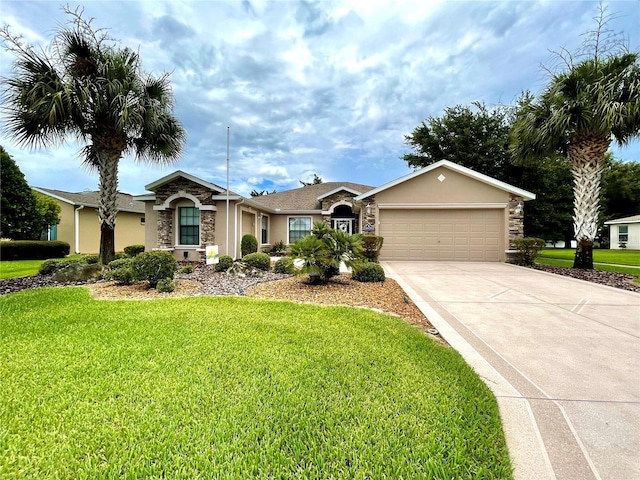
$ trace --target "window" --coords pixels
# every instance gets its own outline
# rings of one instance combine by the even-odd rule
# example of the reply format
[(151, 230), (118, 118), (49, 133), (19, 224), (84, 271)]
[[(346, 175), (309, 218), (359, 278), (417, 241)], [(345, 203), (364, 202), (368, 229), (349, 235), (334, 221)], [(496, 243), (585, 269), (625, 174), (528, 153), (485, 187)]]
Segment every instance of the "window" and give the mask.
[(141, 225), (145, 225), (145, 217), (141, 217), (140, 219), (140, 223)]
[(618, 241), (621, 242), (628, 242), (628, 226), (626, 225), (622, 225), (624, 226), (619, 226), (618, 237)]
[(289, 217), (289, 235), (288, 239), (289, 243), (293, 243), (293, 242), (310, 234), (311, 226), (311, 217)]
[(200, 245), (199, 236), (199, 230), (200, 216), (199, 209), (194, 207), (179, 207), (179, 245)]
[(261, 243), (264, 244), (270, 243), (268, 241), (268, 223), (269, 217), (264, 215), (261, 218)]

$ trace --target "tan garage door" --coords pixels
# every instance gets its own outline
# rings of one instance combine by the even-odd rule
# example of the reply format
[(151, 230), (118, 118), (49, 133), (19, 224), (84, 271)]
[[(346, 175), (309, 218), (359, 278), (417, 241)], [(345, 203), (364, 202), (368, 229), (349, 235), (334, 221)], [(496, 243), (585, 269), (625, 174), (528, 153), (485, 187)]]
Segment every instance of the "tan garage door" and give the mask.
[(500, 261), (503, 210), (497, 209), (439, 210), (407, 210), (381, 209), (380, 214), (379, 234), (384, 237), (384, 244), (380, 256), (380, 260), (433, 260), (466, 261)]

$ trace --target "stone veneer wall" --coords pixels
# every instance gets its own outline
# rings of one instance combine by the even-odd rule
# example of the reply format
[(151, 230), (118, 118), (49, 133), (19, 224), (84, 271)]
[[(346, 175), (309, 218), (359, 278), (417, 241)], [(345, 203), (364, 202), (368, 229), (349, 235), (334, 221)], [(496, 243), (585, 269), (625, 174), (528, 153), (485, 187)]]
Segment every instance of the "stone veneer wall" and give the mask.
[[(362, 201), (361, 212), (363, 229), (363, 233), (375, 234), (376, 230), (376, 224), (377, 220), (376, 215), (376, 206), (375, 195), (372, 196)], [(367, 215), (367, 208), (368, 204), (370, 207), (371, 213)], [(370, 227), (366, 226), (370, 225)]]
[[(336, 192), (336, 193), (322, 199), (321, 204), (322, 211), (328, 211), (331, 207), (333, 205), (344, 200), (348, 202), (353, 210), (353, 199), (355, 195), (351, 193), (344, 191)], [(358, 216), (356, 213), (354, 220), (354, 228), (353, 233), (359, 233), (359, 225)], [(323, 215), (323, 219), (330, 227), (331, 221), (331, 215)]]
[[(508, 250), (510, 251), (517, 250), (513, 241), (517, 238), (522, 238), (524, 235), (524, 201), (523, 197), (517, 196), (511, 193), (508, 205), (509, 219), (508, 223), (509, 227), (509, 231), (508, 242), (509, 240)], [(522, 202), (523, 206), (521, 213), (515, 213), (519, 202)], [(507, 252), (507, 261), (512, 261), (514, 256), (511, 252)]]
[[(215, 201), (211, 199), (213, 193), (211, 189), (183, 178), (179, 178), (174, 181), (160, 187), (156, 191), (156, 198), (155, 205), (163, 205), (167, 198), (181, 191), (192, 195), (198, 199), (202, 205), (215, 205)], [(158, 211), (158, 247), (170, 249), (174, 247), (175, 243), (174, 224), (174, 208), (166, 208), (168, 209)], [(201, 248), (215, 243), (215, 211), (205, 210), (201, 210), (200, 228)], [(204, 252), (200, 255), (204, 259)]]

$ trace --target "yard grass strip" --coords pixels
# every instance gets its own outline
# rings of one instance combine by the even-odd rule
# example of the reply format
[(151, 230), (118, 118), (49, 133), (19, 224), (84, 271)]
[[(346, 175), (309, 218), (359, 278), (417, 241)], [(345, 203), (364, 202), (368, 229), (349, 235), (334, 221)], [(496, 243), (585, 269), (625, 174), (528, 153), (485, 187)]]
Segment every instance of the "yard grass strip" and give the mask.
[[(640, 278), (640, 267), (626, 266), (620, 266), (594, 262), (594, 269), (609, 272), (633, 275)], [(552, 258), (541, 256), (536, 257), (536, 263), (544, 265), (547, 265), (563, 267), (573, 267), (573, 260), (560, 259), (556, 258)]]
[[(610, 264), (640, 267), (640, 251), (636, 250), (620, 250), (598, 249), (593, 249), (593, 257), (594, 263), (603, 264)], [(540, 257), (569, 260), (573, 262), (575, 254), (575, 249), (542, 249), (539, 255)]]
[(339, 478), (511, 478), (511, 469), (496, 402), (488, 388), (454, 350), (439, 345), (400, 319), (366, 310), (341, 307), (323, 307), (236, 297), (203, 297), (149, 301), (96, 301), (84, 287), (40, 289), (0, 296), (0, 478)]

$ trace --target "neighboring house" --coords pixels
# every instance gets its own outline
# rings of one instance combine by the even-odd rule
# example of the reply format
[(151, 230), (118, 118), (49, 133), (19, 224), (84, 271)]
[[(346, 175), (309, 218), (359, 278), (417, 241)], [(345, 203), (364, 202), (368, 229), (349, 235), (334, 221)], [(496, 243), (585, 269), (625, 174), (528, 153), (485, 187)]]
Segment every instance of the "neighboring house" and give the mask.
[(448, 161), (441, 161), (376, 188), (352, 182), (327, 182), (263, 196), (246, 198), (184, 172), (177, 171), (145, 186), (151, 193), (133, 197), (146, 203), (146, 250), (159, 249), (172, 252), (177, 259), (202, 260), (206, 246), (217, 245), (220, 255), (240, 256), (240, 242), (243, 235), (249, 233), (255, 235), (263, 249), (281, 241), (289, 244), (309, 233), (314, 222), (324, 220), (334, 228), (339, 228), (351, 233), (371, 233), (385, 237), (380, 260), (428, 260), (505, 261), (514, 248), (513, 240), (523, 235), (523, 201), (535, 199), (534, 194)]
[[(48, 239), (68, 242), (73, 253), (99, 253), (100, 241), (100, 225), (98, 214), (99, 193), (95, 191), (87, 191), (76, 193), (38, 187), (31, 187), (36, 191), (52, 198), (61, 206), (60, 221), (58, 225), (50, 226)], [(135, 244), (144, 244), (145, 240), (145, 207), (144, 203), (136, 200), (131, 195), (118, 192), (117, 201), (118, 212), (115, 231), (115, 251), (123, 251), (124, 247)]]
[(635, 215), (633, 216), (611, 220), (603, 223), (610, 226), (610, 249), (619, 249), (624, 248), (636, 250), (640, 250), (640, 215)]

